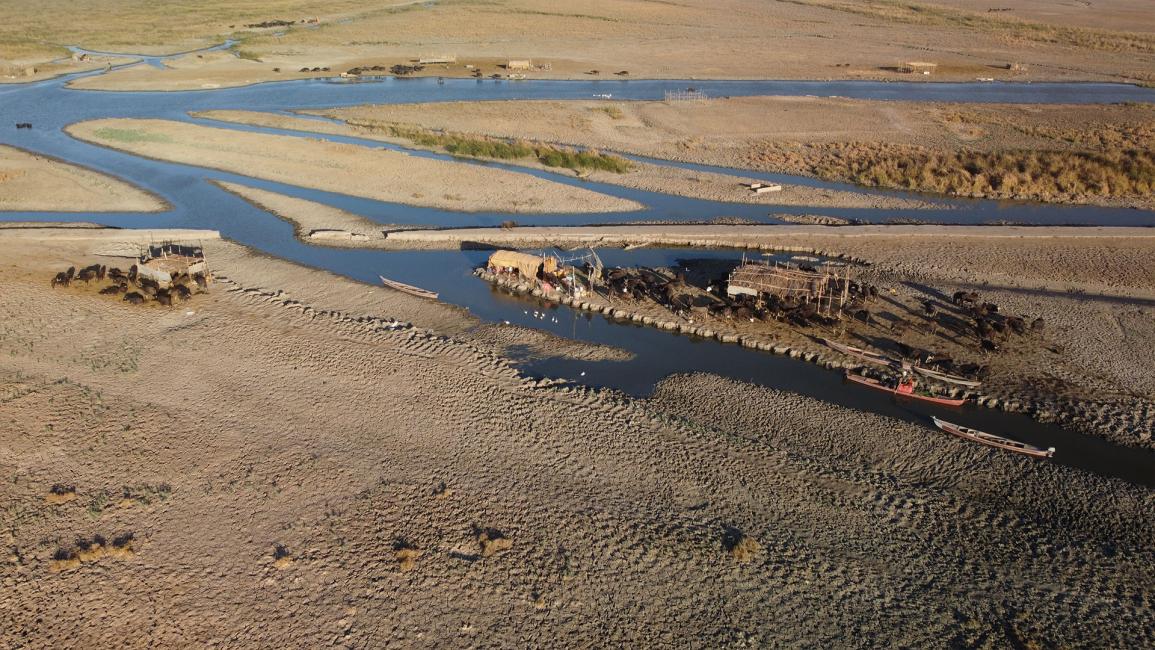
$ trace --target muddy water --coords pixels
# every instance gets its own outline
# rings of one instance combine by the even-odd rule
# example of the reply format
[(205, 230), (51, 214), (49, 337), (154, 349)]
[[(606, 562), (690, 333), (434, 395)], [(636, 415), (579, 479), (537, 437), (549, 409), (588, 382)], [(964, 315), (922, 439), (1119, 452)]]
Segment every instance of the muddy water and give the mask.
[[(5, 220), (87, 220), (123, 227), (181, 227), (218, 229), (229, 238), (276, 256), (371, 283), (381, 274), (441, 292), (442, 299), (465, 307), (483, 320), (538, 327), (563, 336), (621, 347), (635, 354), (633, 361), (592, 363), (558, 359), (522, 359), (521, 366), (529, 373), (618, 389), (634, 395), (647, 395), (657, 381), (671, 373), (704, 371), (805, 394), (845, 406), (927, 424), (931, 415), (1058, 449), (1054, 462), (1155, 487), (1155, 454), (1114, 446), (1100, 439), (1037, 423), (1025, 416), (973, 408), (949, 409), (904, 402), (859, 386), (845, 385), (841, 375), (797, 360), (608, 320), (507, 295), (470, 276), (488, 254), (480, 251), (427, 251), (391, 252), (322, 248), (298, 242), (287, 224), (207, 182), (213, 179), (239, 182), (340, 207), (382, 223), (407, 223), (446, 227), (496, 225), (510, 216), (502, 213), (464, 213), (391, 204), (252, 179), (233, 174), (149, 160), (75, 141), (60, 130), (70, 122), (107, 117), (151, 117), (188, 120), (187, 111), (215, 109), (281, 110), (369, 103), (491, 99), (584, 98), (609, 92), (616, 99), (655, 99), (687, 82), (637, 81), (480, 83), (470, 80), (388, 80), (350, 84), (318, 80), (264, 84), (244, 88), (181, 93), (115, 93), (67, 90), (61, 80), (0, 88), (0, 141), (109, 172), (162, 196), (173, 208), (160, 214), (0, 213)], [(944, 210), (825, 210), (812, 207), (781, 208), (696, 200), (577, 180), (569, 175), (507, 167), (520, 172), (586, 187), (641, 202), (646, 210), (598, 215), (515, 215), (525, 225), (608, 223), (648, 219), (699, 221), (718, 216), (738, 216), (772, 224), (767, 212), (832, 214), (871, 221), (902, 217), (953, 223), (981, 223), (998, 220), (1043, 224), (1155, 225), (1155, 213), (1147, 211), (938, 200)], [(1111, 84), (894, 84), (870, 82), (765, 82), (692, 82), (710, 95), (836, 95), (865, 98), (979, 102), (1080, 103), (1154, 100), (1155, 90)], [(684, 255), (732, 259), (740, 253), (722, 250), (643, 249), (601, 252), (607, 264), (669, 265)], [(858, 189), (814, 180), (742, 171), (743, 175), (833, 189)], [(927, 436), (942, 436), (944, 445), (966, 444), (928, 427)], [(33, 121), (34, 130), (17, 132), (8, 125), (18, 121)], [(386, 146), (353, 138), (320, 136), (334, 140)], [(706, 171), (727, 171), (705, 166), (677, 164)], [(447, 158), (427, 151), (413, 155)], [(233, 125), (228, 128), (274, 131)]]

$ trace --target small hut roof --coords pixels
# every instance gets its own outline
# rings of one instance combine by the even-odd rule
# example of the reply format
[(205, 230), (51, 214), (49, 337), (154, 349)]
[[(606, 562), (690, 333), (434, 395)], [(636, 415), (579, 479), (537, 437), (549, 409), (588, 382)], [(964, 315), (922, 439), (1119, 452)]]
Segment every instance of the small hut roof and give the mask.
[(536, 277), (539, 270), (543, 269), (548, 272), (556, 271), (556, 260), (551, 257), (546, 257), (515, 251), (500, 250), (495, 252), (490, 256), (488, 264), (495, 267), (508, 267), (517, 268), (524, 277)]

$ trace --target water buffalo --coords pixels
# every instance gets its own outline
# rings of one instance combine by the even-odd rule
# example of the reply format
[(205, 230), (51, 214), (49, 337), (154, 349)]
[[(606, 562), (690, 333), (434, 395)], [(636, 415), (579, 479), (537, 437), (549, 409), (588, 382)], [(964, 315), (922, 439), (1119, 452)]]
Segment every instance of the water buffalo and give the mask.
[(975, 292), (956, 291), (952, 297), (952, 301), (956, 306), (973, 305), (979, 301), (979, 294)]
[(51, 282), (51, 287), (54, 288), (59, 285), (62, 285), (66, 287), (69, 286), (70, 280), (66, 272), (58, 272), (54, 277)]
[(144, 296), (137, 292), (129, 292), (124, 295), (123, 300), (132, 304), (139, 305), (144, 304), (145, 300)]

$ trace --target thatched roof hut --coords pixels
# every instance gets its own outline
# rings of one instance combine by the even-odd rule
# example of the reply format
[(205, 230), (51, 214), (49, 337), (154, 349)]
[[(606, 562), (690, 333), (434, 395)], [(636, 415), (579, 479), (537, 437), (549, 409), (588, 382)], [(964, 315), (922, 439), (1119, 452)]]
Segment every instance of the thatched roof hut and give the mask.
[(498, 269), (516, 269), (521, 276), (528, 279), (536, 279), (540, 272), (555, 273), (557, 269), (557, 261), (554, 257), (540, 256), (516, 251), (498, 250), (491, 255), (487, 266)]

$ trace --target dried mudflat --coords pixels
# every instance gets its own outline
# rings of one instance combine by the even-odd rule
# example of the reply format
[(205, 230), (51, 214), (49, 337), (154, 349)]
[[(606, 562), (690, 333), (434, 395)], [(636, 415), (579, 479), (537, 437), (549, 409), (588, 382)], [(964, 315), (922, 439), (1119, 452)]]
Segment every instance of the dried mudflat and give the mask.
[(151, 194), (110, 176), (79, 166), (9, 146), (0, 146), (0, 210), (7, 211), (125, 212), (151, 212), (166, 209), (166, 203)]
[(639, 209), (638, 203), (505, 170), (454, 164), (450, 162), (418, 158), (391, 151), (289, 136), (271, 135), (200, 126), (165, 120), (105, 119), (72, 124), (66, 131), (82, 140), (161, 160), (212, 168), (301, 186), (380, 200), (421, 206), (468, 211), (498, 211), (518, 213), (559, 212), (603, 212)]
[[(80, 287), (52, 291), (45, 280), (64, 263), (82, 263), (109, 241), (9, 239), (1, 232), (0, 391), (6, 425), (1, 428), (5, 541), (2, 645), (125, 645), (347, 646), (602, 645), (1044, 645), (1143, 647), (1155, 642), (1148, 526), (1155, 509), (1149, 490), (967, 444), (925, 428), (708, 376), (671, 377), (646, 401), (580, 389), (547, 388), (519, 377), (485, 344), (469, 339), (470, 319), (455, 309), (273, 260), (226, 242), (207, 242), (213, 267), (229, 279), (179, 309), (132, 307)], [(108, 539), (109, 552), (75, 551), (96, 534)], [(376, 318), (414, 322), (414, 330), (381, 329)]]

